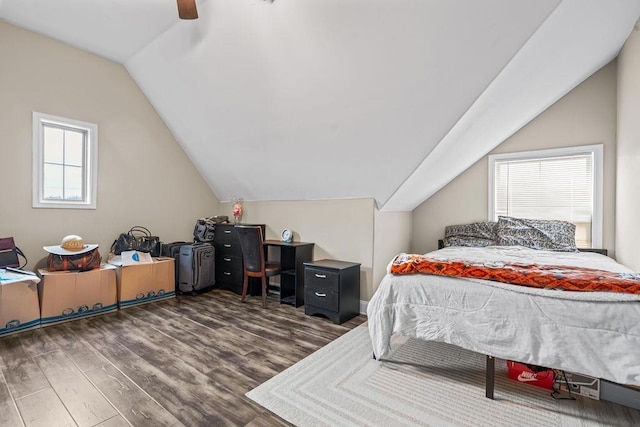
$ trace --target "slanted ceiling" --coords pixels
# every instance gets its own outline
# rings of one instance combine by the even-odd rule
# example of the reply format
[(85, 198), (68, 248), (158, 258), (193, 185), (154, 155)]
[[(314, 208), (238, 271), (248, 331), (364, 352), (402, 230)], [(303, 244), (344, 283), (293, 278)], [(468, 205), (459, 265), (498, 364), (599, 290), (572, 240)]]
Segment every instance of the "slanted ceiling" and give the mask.
[(616, 56), (640, 15), (640, 0), (274, 0), (197, 0), (199, 20), (179, 21), (175, 0), (0, 0), (0, 19), (121, 63), (126, 67), (220, 200), (238, 196), (248, 200), (298, 200), (373, 197), (382, 210), (411, 210)]

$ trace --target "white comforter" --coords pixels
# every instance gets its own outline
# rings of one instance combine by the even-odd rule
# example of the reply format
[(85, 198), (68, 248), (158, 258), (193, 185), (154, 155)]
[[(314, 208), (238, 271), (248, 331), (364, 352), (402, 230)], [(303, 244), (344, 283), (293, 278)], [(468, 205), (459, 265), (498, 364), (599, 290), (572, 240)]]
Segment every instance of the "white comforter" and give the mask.
[[(640, 385), (640, 295), (599, 292), (568, 292), (538, 289), (481, 280), (425, 275), (395, 275), (387, 274), (369, 303), (367, 311), (369, 329), (376, 358), (385, 358), (390, 348), (390, 338), (394, 333), (426, 340), (446, 342), (477, 352), (497, 357), (585, 374), (624, 384)], [(461, 248), (452, 247), (429, 253), (430, 257), (456, 258), (484, 262), (500, 261), (588, 267), (618, 272), (632, 272), (608, 257), (593, 253), (565, 253), (535, 250), (517, 247)]]

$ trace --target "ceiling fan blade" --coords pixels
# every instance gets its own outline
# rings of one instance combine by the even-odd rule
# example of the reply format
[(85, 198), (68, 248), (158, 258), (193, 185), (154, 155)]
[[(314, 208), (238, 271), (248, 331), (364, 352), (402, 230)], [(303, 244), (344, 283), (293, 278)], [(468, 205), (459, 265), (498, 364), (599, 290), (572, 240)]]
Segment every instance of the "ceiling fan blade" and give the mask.
[(197, 19), (198, 15), (196, 5), (196, 0), (177, 0), (177, 4), (178, 8), (179, 16), (180, 19)]

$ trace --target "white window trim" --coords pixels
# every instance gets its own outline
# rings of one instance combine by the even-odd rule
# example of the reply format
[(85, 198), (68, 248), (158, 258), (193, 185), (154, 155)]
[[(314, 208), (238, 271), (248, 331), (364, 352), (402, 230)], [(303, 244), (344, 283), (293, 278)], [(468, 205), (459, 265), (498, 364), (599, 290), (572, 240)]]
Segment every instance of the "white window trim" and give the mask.
[[(96, 124), (60, 117), (37, 112), (33, 112), (33, 165), (32, 208), (56, 208), (79, 209), (97, 209), (97, 187), (98, 145), (98, 129)], [(44, 156), (43, 149), (43, 123), (48, 123), (77, 128), (87, 132), (88, 138), (86, 158), (86, 197), (86, 201), (48, 201), (43, 198), (43, 160)]]
[(594, 181), (594, 206), (592, 222), (592, 248), (602, 248), (603, 240), (603, 144), (595, 144), (586, 146), (568, 147), (552, 149), (488, 155), (489, 167), (488, 190), (489, 197), (488, 214), (489, 221), (497, 221), (495, 209), (495, 167), (496, 161), (508, 159), (513, 160), (535, 159), (542, 158), (567, 156), (593, 153)]

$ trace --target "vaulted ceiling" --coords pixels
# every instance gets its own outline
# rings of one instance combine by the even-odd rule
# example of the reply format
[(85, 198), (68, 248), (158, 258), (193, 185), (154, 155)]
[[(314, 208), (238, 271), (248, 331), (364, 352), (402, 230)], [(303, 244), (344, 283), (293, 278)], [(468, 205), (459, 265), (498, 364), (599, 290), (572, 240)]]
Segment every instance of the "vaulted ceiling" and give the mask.
[(412, 210), (610, 60), (615, 58), (640, 16), (640, 0), (274, 0), (197, 0), (199, 20), (179, 21), (175, 0), (0, 0), (0, 19), (53, 38), (123, 64), (161, 116), (205, 180), (222, 201), (236, 195), (248, 200), (297, 200), (373, 197), (382, 210)]

